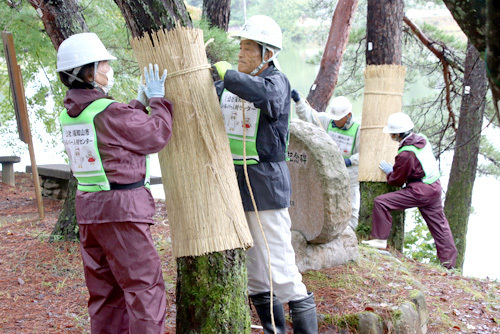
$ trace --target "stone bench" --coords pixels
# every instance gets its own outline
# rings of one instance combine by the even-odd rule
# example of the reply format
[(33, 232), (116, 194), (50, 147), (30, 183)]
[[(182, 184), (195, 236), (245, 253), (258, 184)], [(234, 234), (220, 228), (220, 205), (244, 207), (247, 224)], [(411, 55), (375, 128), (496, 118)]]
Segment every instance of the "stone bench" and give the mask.
[[(58, 199), (62, 199), (66, 198), (68, 185), (71, 175), (69, 164), (46, 164), (37, 166), (39, 177), (40, 175), (41, 181), (42, 195), (46, 197), (52, 197)], [(150, 184), (153, 185), (162, 183), (161, 177), (155, 176), (150, 176)], [(32, 169), (31, 166), (26, 166), (26, 173), (32, 173)]]
[(14, 171), (13, 164), (21, 161), (20, 157), (14, 156), (1, 156), (0, 158), (0, 162), (2, 165), (2, 182), (12, 186), (15, 186), (15, 176)]

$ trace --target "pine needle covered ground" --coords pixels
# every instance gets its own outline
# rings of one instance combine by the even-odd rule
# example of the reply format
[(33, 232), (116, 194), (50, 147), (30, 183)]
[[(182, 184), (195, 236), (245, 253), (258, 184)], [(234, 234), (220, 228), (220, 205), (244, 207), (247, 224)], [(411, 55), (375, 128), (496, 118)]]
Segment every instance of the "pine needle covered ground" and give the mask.
[[(16, 189), (0, 182), (0, 333), (89, 333), (90, 329), (86, 304), (88, 295), (84, 280), (78, 243), (72, 242), (48, 242), (48, 238), (57, 219), (63, 202), (55, 200), (43, 199), (47, 218), (39, 222), (31, 175), (16, 173)], [(390, 256), (381, 254), (369, 248), (360, 247), (359, 260), (350, 264), (317, 271), (310, 271), (303, 274), (308, 289), (315, 293), (318, 311), (321, 315), (320, 333), (356, 333), (349, 321), (349, 315), (365, 311), (377, 313), (387, 321), (391, 320), (398, 305), (407, 300), (414, 289), (423, 291), (429, 310), (428, 333), (500, 333), (500, 282), (464, 277), (457, 273), (434, 266), (421, 264), (395, 253)], [(167, 291), (167, 310), (166, 333), (175, 333), (175, 290), (176, 274), (175, 261), (171, 256), (168, 222), (164, 202), (158, 199), (156, 219), (158, 223), (152, 229), (157, 246), (162, 258)], [(252, 309), (253, 324), (259, 324)], [(492, 259), (492, 265), (497, 265), (498, 260)], [(251, 333), (260, 333), (257, 329)]]

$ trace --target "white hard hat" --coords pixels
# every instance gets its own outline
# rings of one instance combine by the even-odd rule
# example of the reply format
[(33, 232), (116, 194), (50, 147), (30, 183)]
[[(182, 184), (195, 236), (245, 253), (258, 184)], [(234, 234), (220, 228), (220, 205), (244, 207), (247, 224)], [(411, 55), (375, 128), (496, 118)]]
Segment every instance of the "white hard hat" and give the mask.
[(94, 33), (80, 33), (71, 36), (63, 41), (60, 45), (57, 54), (57, 72), (65, 71), (98, 61), (111, 60), (116, 60), (117, 58), (113, 56), (108, 52), (98, 36)]
[(388, 117), (387, 124), (388, 125), (383, 128), (383, 132), (386, 133), (395, 134), (404, 133), (413, 129), (414, 125), (409, 116), (402, 112), (398, 112), (393, 114)]
[(263, 15), (256, 15), (251, 17), (250, 17), (238, 33), (232, 35), (233, 38), (241, 40), (246, 39), (252, 40), (260, 44), (273, 48), (276, 55), (282, 48), (282, 32), (278, 24), (270, 17)]
[(352, 112), (352, 106), (351, 102), (345, 97), (343, 96), (340, 96), (333, 98), (330, 103), (331, 107), (330, 106), (329, 112), (332, 116), (331, 118), (336, 121), (337, 121), (343, 118)]

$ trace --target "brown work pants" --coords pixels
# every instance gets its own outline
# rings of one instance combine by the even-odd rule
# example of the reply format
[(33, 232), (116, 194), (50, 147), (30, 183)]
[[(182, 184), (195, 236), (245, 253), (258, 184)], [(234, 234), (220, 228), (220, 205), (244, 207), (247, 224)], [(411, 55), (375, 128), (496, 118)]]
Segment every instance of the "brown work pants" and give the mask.
[(430, 232), (434, 239), (438, 257), (443, 266), (447, 268), (454, 268), (456, 261), (457, 251), (449, 224), (444, 214), (441, 198), (441, 187), (438, 180), (434, 184), (428, 185), (421, 182), (410, 183), (407, 187), (400, 190), (384, 194), (375, 198), (373, 207), (372, 230), (371, 237), (377, 239), (388, 239), (391, 230), (392, 222), (391, 211), (417, 207), (426, 223)]
[(166, 300), (164, 282), (162, 275), (161, 262), (150, 233), (149, 224), (121, 222), (119, 223), (79, 224), (81, 248), (85, 277), (90, 296), (88, 304), (88, 309), (91, 320), (91, 332), (96, 334), (111, 333), (164, 334)]

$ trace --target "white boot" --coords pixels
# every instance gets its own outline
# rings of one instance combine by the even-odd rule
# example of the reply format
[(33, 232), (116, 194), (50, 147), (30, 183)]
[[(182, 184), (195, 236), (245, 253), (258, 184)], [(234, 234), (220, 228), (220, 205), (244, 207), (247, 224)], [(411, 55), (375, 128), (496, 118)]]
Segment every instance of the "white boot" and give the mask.
[(370, 246), (375, 248), (382, 249), (386, 249), (387, 247), (387, 240), (381, 239), (372, 239), (370, 240), (365, 240), (361, 241), (362, 243)]

